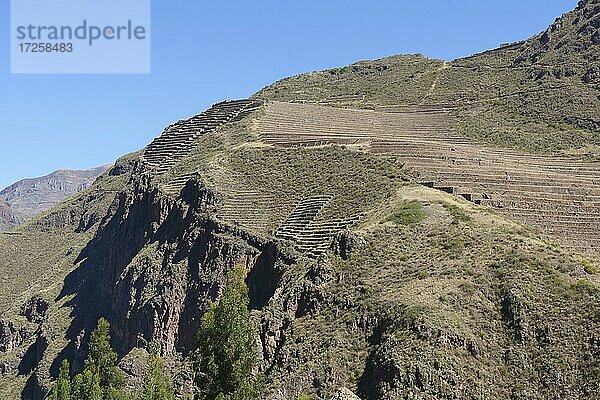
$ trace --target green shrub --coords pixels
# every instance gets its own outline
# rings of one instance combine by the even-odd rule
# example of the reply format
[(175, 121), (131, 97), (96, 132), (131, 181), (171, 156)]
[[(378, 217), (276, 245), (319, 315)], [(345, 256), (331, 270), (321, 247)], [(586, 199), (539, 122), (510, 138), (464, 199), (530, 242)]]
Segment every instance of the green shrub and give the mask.
[(581, 262), (581, 263), (583, 266), (586, 273), (591, 274), (595, 274), (598, 272), (597, 268), (593, 262), (589, 260), (585, 259), (584, 258)]
[(390, 221), (402, 225), (410, 225), (417, 224), (421, 222), (425, 219), (425, 212), (421, 203), (418, 201), (412, 200), (414, 201), (406, 201), (391, 215), (385, 221)]
[(455, 222), (467, 222), (471, 221), (471, 217), (464, 212), (461, 208), (456, 205), (444, 202), (442, 205), (451, 216)]
[(464, 242), (461, 239), (457, 238), (452, 238), (441, 243), (442, 247), (443, 248), (448, 251), (457, 253), (463, 250), (465, 246)]

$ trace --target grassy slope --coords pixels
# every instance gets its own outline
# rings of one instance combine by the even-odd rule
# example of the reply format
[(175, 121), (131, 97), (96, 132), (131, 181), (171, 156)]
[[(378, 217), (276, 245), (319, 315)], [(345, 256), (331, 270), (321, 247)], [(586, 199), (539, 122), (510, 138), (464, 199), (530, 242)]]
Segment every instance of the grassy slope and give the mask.
[(417, 104), (425, 97), (436, 78), (438, 72), (443, 65), (443, 61), (428, 59), (420, 55), (397, 56), (373, 61), (362, 61), (345, 67), (310, 73), (288, 78), (267, 87), (256, 94), (259, 98), (282, 101), (318, 101), (337, 96), (359, 94), (365, 96), (365, 100), (360, 102), (353, 102), (349, 104), (361, 107), (380, 105)]
[[(589, 72), (600, 68), (600, 43), (594, 44), (594, 29), (589, 30), (590, 24), (597, 24), (600, 17), (600, 2), (590, 1), (576, 10), (563, 16), (544, 32), (530, 39), (523, 45), (482, 54), (456, 61), (441, 80), (440, 98), (447, 98), (446, 92), (462, 93), (451, 82), (471, 83), (463, 79), (470, 77), (476, 81), (466, 87), (478, 87), (477, 92), (467, 96), (474, 100), (481, 100), (480, 107), (465, 115), (461, 129), (467, 135), (506, 146), (517, 146), (531, 151), (540, 150), (545, 151), (577, 150), (594, 154), (600, 142), (599, 128), (592, 129), (581, 121), (595, 120), (597, 124), (600, 113), (600, 79), (589, 79)], [(478, 74), (466, 74), (461, 71), (470, 71)]]
[[(358, 228), (367, 241), (367, 247), (347, 260), (332, 258), (318, 285), (310, 278), (314, 265), (300, 265), (285, 276), (286, 291), (276, 296), (265, 312), (275, 316), (300, 287), (309, 287), (319, 300), (298, 318), (292, 319), (290, 331), (279, 357), (286, 362), (271, 374), (277, 388), (281, 384), (325, 398), (340, 384), (360, 389), (364, 398), (377, 399), (417, 398), (548, 398), (593, 396), (600, 384), (597, 347), (598, 323), (600, 292), (588, 279), (597, 279), (586, 274), (580, 261), (561, 252), (554, 245), (537, 240), (534, 233), (501, 217), (445, 194), (410, 185), (399, 189), (397, 195), (375, 208)], [(422, 203), (426, 217), (421, 223), (397, 224), (387, 219), (408, 200)]]

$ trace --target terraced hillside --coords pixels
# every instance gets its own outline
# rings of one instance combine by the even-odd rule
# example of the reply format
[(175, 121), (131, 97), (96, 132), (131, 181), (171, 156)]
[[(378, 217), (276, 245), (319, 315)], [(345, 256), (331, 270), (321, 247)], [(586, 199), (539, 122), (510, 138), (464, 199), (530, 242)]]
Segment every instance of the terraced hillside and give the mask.
[(145, 150), (142, 159), (159, 174), (167, 171), (176, 164), (177, 160), (184, 157), (193, 149), (199, 137), (216, 129), (227, 122), (239, 120), (258, 107), (261, 102), (249, 100), (239, 100), (237, 101), (225, 101), (214, 105), (209, 109), (202, 113), (185, 120), (180, 121), (167, 127), (162, 134), (151, 142)]
[[(259, 118), (264, 112), (264, 106), (252, 111), (247, 119), (232, 125), (223, 125), (223, 129), (233, 129), (234, 134), (222, 135), (218, 129), (211, 134), (200, 137), (194, 146), (187, 146), (188, 155), (179, 159), (170, 172), (158, 174), (161, 190), (173, 196), (183, 195), (190, 184), (199, 179), (210, 184), (218, 193), (213, 211), (218, 220), (265, 238), (274, 237), (290, 240), (297, 249), (315, 258), (327, 250), (335, 234), (355, 224), (368, 209), (371, 202), (379, 201), (389, 193), (389, 184), (368, 170), (379, 169), (394, 176), (395, 164), (386, 158), (378, 159), (363, 154), (347, 159), (339, 148), (329, 147), (311, 151), (284, 150), (265, 145), (261, 140), (256, 124)], [(334, 173), (335, 178), (322, 172), (334, 169), (337, 163), (343, 163), (345, 168)], [(213, 151), (224, 151), (228, 153), (218, 158), (211, 155)], [(379, 192), (368, 191), (367, 187), (378, 184)], [(264, 170), (266, 164), (273, 173), (265, 177)], [(203, 159), (205, 163), (198, 163), (198, 159)], [(214, 149), (208, 153), (207, 148)]]
[(301, 147), (334, 144), (356, 146), (375, 154), (393, 154), (420, 173), (420, 181), (449, 192), (458, 194), (475, 203), (490, 206), (519, 221), (539, 228), (565, 245), (597, 256), (600, 249), (600, 239), (597, 234), (600, 224), (600, 164), (573, 158), (537, 156), (519, 152), (486, 147), (457, 135), (452, 127), (455, 120), (451, 112), (441, 107), (393, 107), (379, 108), (387, 112), (334, 108), (305, 104), (270, 102), (260, 123), (261, 138), (266, 143), (282, 147), (296, 146)]

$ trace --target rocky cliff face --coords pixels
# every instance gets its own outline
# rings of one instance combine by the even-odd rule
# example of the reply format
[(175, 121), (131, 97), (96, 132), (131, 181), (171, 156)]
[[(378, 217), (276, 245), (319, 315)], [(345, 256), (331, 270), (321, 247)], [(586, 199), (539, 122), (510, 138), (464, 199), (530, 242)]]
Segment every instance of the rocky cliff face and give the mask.
[[(553, 65), (556, 69), (552, 72), (556, 77), (565, 76), (572, 76), (577, 74), (579, 69), (586, 66), (573, 61), (592, 63), (586, 67), (588, 71), (598, 62), (598, 50), (596, 46), (600, 45), (600, 2), (592, 0), (579, 1), (575, 10), (556, 19), (550, 27), (540, 34), (529, 40), (520, 48), (521, 54), (513, 60), (515, 66), (531, 65), (537, 63), (545, 65)], [(594, 83), (589, 77), (584, 79), (588, 83)], [(566, 62), (560, 66), (560, 61)], [(580, 74), (579, 78), (584, 78)]]
[[(0, 191), (0, 200), (9, 205), (12, 212), (12, 219), (0, 202), (0, 221), (4, 220), (4, 229), (13, 227), (54, 206), (74, 194), (90, 186), (98, 176), (102, 174), (108, 167), (104, 166), (87, 170), (60, 170), (42, 177), (21, 180)], [(1, 224), (0, 230), (3, 230)]]
[(87, 336), (100, 316), (107, 316), (113, 323), (113, 333), (117, 349), (122, 354), (126, 354), (138, 347), (144, 347), (152, 341), (159, 344), (164, 354), (188, 354), (195, 346), (194, 337), (198, 328), (199, 318), (220, 295), (227, 271), (237, 264), (243, 264), (248, 271), (248, 280), (252, 305), (259, 308), (265, 305), (276, 285), (277, 269), (285, 267), (278, 258), (275, 245), (220, 223), (210, 216), (211, 212), (220, 201), (219, 196), (197, 181), (190, 181), (180, 199), (176, 200), (161, 193), (146, 174), (132, 181), (130, 190), (118, 194), (101, 222), (94, 238), (77, 257), (78, 268), (67, 276), (59, 298), (69, 298), (75, 316), (68, 329), (70, 342), (64, 354), (78, 363), (86, 356), (80, 349), (81, 340)]
[(6, 230), (19, 224), (19, 218), (15, 214), (15, 213), (9, 204), (4, 201), (5, 200), (0, 199), (0, 231)]

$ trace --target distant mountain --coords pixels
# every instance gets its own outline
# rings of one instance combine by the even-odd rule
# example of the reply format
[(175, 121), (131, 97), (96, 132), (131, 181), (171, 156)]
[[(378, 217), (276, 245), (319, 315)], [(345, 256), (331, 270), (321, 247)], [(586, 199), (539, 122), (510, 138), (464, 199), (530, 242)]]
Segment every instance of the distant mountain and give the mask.
[(59, 170), (42, 177), (25, 179), (17, 182), (0, 191), (0, 231), (11, 228), (54, 206), (74, 194), (90, 186), (98, 176), (106, 170), (106, 166), (85, 170)]

